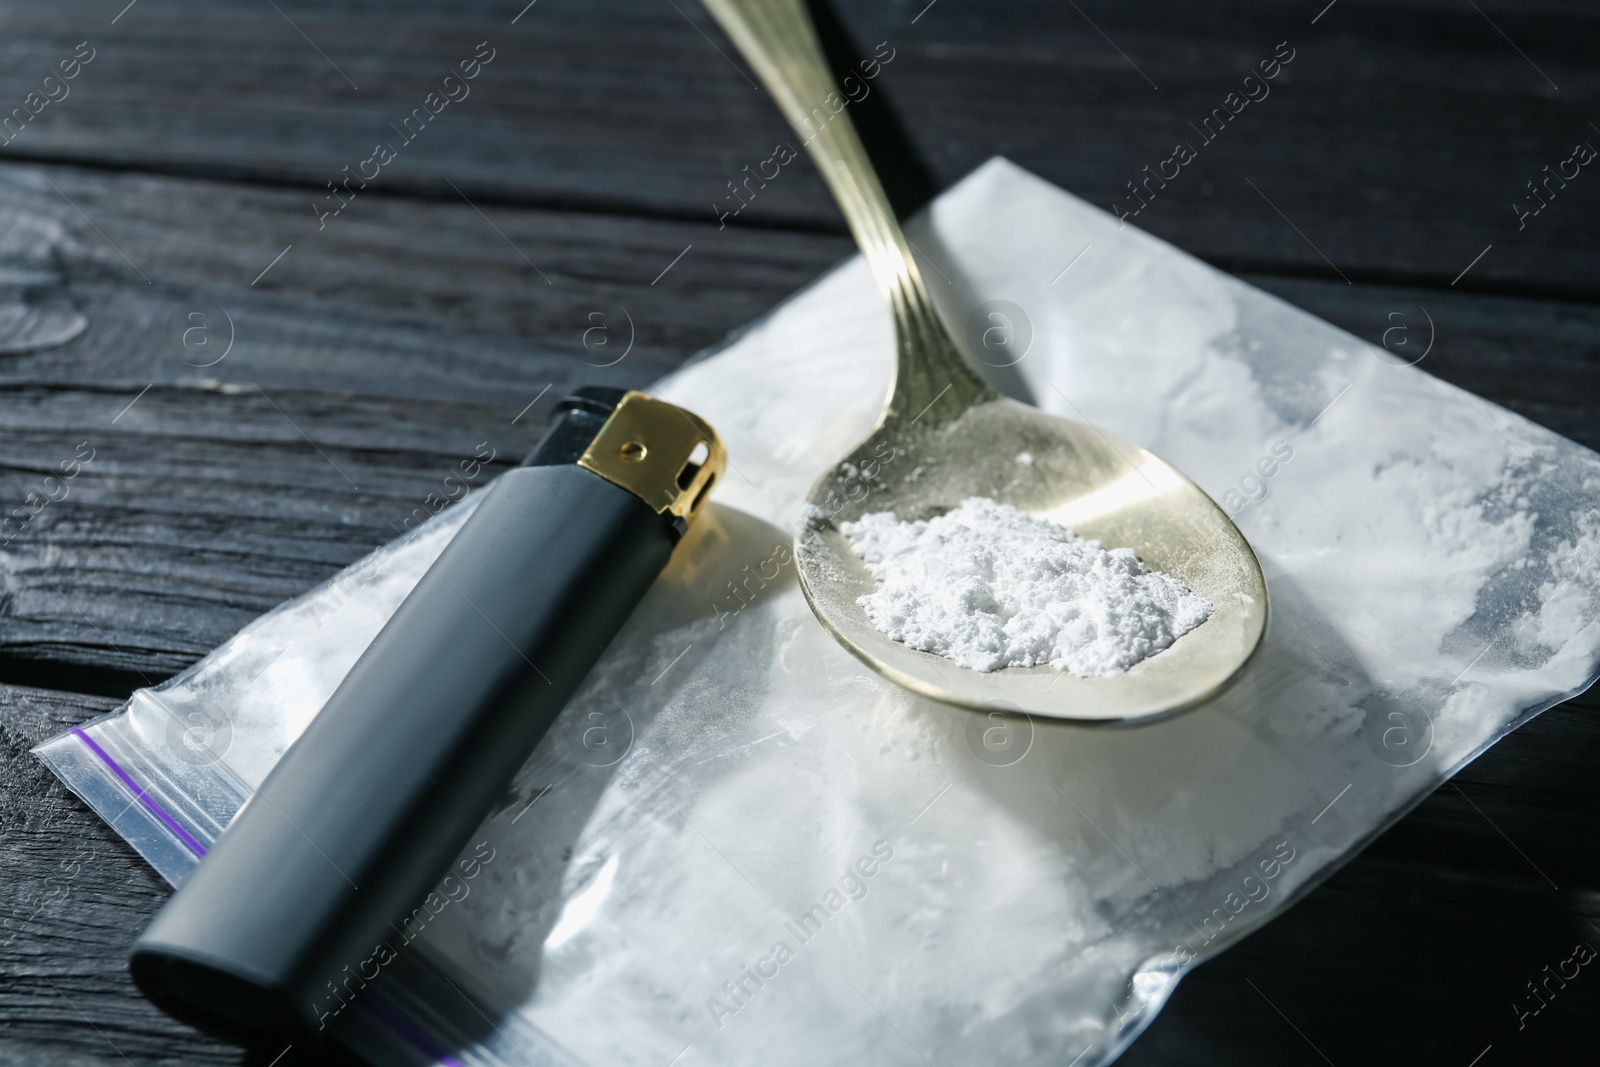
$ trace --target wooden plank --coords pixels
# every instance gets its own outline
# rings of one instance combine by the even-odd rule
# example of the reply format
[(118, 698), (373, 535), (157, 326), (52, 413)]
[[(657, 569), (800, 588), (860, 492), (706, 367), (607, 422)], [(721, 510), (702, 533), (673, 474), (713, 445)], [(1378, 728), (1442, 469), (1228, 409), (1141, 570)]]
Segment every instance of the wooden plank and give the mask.
[[(283, 1046), (249, 1055), (169, 1019), (140, 996), (126, 971), (126, 956), (136, 938), (169, 894), (169, 888), (115, 833), (64, 788), (28, 749), (70, 726), (114, 708), (115, 700), (0, 685), (0, 914), (0, 1062), (19, 1067), (77, 1065), (266, 1065)], [(348, 1066), (352, 1061), (336, 1054), (318, 1058), (300, 1050), (285, 1056), (276, 1067), (301, 1067), (318, 1062)]]
[[(8, 10), (0, 117), (85, 38), (97, 56), (0, 157), (75, 161), (100, 170), (0, 166), (0, 204), (60, 221), (62, 269), (91, 326), (69, 347), (0, 359), (0, 502), (14, 507), (87, 441), (95, 458), (0, 556), (0, 679), (119, 694), (185, 665), (251, 617), (384, 540), (481, 440), (515, 456), (538, 434), (550, 396), (511, 422), (538, 390), (592, 379), (640, 385), (755, 316), (849, 250), (810, 165), (789, 167), (721, 232), (712, 205), (787, 132), (698, 7), (543, 0), (470, 9), (416, 1), (379, 7), (177, 3), (145, 0), (128, 9), (73, 0)], [(1423, 367), (1597, 448), (1596, 196), (1587, 169), (1520, 230), (1511, 204), (1580, 138), (1595, 112), (1595, 12), (1575, 3), (1226, 3), (1206, 6), (897, 0), (843, 5), (842, 22), (868, 55), (880, 39), (897, 49), (868, 103), (890, 100), (942, 184), (998, 151), (1109, 209), (1152, 167), (1282, 39), (1297, 50), (1286, 70), (1134, 222), (1378, 344), (1397, 314), (1431, 313), (1438, 339)], [(1593, 928), (1595, 889), (1595, 700), (1552, 710), (1499, 745), (1287, 915), (1189, 979), (1123, 1063), (1302, 1063), (1467, 1062), (1571, 1062), (1597, 994), (1578, 982), (1521, 1031), (1508, 1005)], [(35, 740), (111, 706), (105, 699), (0, 687), (0, 860), (7, 920), (0, 949), (0, 1062), (29, 1064), (240, 1063), (241, 1054), (169, 1023), (135, 995), (121, 966), (127, 946), (164, 894), (154, 876), (25, 752)], [(499, 50), (479, 79), (322, 230), (311, 204), (482, 39)], [(236, 313), (237, 348), (213, 368), (173, 342), (173, 316), (219, 308)], [(637, 344), (621, 364), (582, 343), (584, 329), (627, 307)], [(227, 175), (230, 184), (157, 175)], [(280, 1049), (244, 1058), (265, 1067)]]
[[(264, 234), (301, 199), (294, 194), (197, 181), (11, 167), (0, 169), (0, 205), (60, 220), (64, 276), (91, 326), (71, 344), (0, 361), (0, 496), (8, 512), (44, 495), (51, 471), (84, 458), (77, 472), (2, 551), (7, 583), (0, 605), (0, 670), (7, 680), (110, 693), (149, 683), (191, 662), (257, 614), (314, 584), (401, 531), (461, 462), (493, 453), (478, 482), (526, 454), (557, 397), (582, 382), (643, 386), (772, 306), (849, 249), (837, 236), (720, 231), (711, 225), (499, 209), (491, 223), (468, 205), (373, 199), (341, 231), (298, 245), (253, 286), (251, 282), (281, 249)], [(216, 337), (211, 350), (189, 352), (179, 343), (192, 309), (207, 313)], [(210, 363), (230, 332), (235, 344), (224, 360)], [(544, 263), (547, 285), (521, 256)]]
[(1537, 1007), (1526, 983), (1542, 984), (1581, 941), (1600, 946), (1595, 890), (1600, 887), (1600, 858), (1587, 845), (1600, 808), (1592, 767), (1600, 756), (1600, 699), (1592, 693), (1547, 712), (1504, 739), (1291, 910), (1184, 980), (1152, 1026), (1118, 1062), (1129, 1067), (1224, 1063), (1241, 1067), (1295, 1064), (1434, 1063), (1467, 1066), (1492, 1045), (1482, 1065), (1584, 1062), (1600, 991), (1585, 972), (1571, 983), (1552, 982), (1547, 1008), (1520, 1019), (1512, 1004)]
[(1592, 305), (1391, 286), (1360, 286), (1246, 273), (1244, 279), (1386, 350), (1395, 362), (1409, 362), (1457, 386), (1502, 405), (1592, 449), (1600, 450), (1600, 316)]
[[(117, 694), (180, 670), (272, 604), (297, 594), (396, 533), (457, 464), (486, 444), (498, 469), (531, 446), (556, 393), (586, 380), (641, 386), (777, 302), (849, 249), (842, 238), (497, 208), (492, 225), (469, 206), (379, 198), (361, 205), (348, 228), (296, 246), (253, 286), (249, 284), (280, 250), (265, 232), (294, 205), (295, 194), (211, 182), (54, 168), (0, 167), (0, 203), (60, 222), (65, 276), (92, 325), (76, 342), (1, 363), (0, 499), (13, 509), (40, 492), (51, 469), (93, 450), (63, 501), (47, 505), (3, 551), (9, 583), (0, 606), (0, 679)], [(1438, 337), (1423, 366), (1590, 445), (1599, 447), (1600, 310), (1570, 303), (1254, 276), (1250, 279), (1378, 344), (1396, 313), (1409, 316), (1423, 344), (1421, 308), (1432, 317)], [(224, 309), (234, 322), (235, 347), (219, 364), (177, 343), (193, 308), (209, 313), (220, 345)], [(611, 348), (585, 347), (582, 333), (602, 321), (613, 331)], [(636, 328), (634, 349), (610, 368), (624, 341), (624, 310)], [(694, 247), (653, 286), (654, 277), (691, 243)], [(521, 256), (549, 267), (546, 286)]]
[[(1580, 978), (1520, 1032), (1508, 1004), (1582, 938), (1593, 942), (1600, 860), (1588, 845), (1600, 802), (1591, 769), (1600, 757), (1600, 703), (1591, 696), (1554, 709), (1504, 740), (1288, 913), (1186, 979), (1151, 1029), (1120, 1061), (1127, 1064), (1224, 1063), (1243, 1066), (1322, 1062), (1276, 1011), (1280, 1010), (1336, 1063), (1419, 1062), (1464, 1064), (1491, 1042), (1507, 1062), (1573, 1062), (1558, 1053), (1586, 1041), (1596, 995)], [(0, 686), (0, 883), (6, 887), (0, 930), (0, 1059), (9, 1064), (237, 1064), (242, 1055), (170, 1021), (140, 998), (125, 973), (125, 952), (168, 892), (157, 876), (26, 751), (35, 743), (114, 705), (109, 699)], [(246, 1062), (264, 1067), (281, 1048), (255, 1050)], [(277, 1067), (319, 1062), (297, 1049)]]
[[(1299, 270), (1319, 276), (1446, 286), (1471, 264), (1459, 287), (1592, 297), (1600, 290), (1600, 231), (1592, 225), (1600, 181), (1583, 168), (1539, 215), (1520, 221), (1513, 207), (1583, 140), (1600, 146), (1590, 41), (1600, 38), (1600, 12), (1575, 2), (1543, 5), (1341, 2), (1295, 6), (1247, 0), (1212, 5), (1010, 2), (841, 3), (841, 19), (862, 57), (893, 55), (870, 88), (891, 100), (940, 183), (948, 184), (998, 152), (1108, 209), (1140, 205), (1131, 189), (1186, 142), (1197, 152), (1171, 182), (1148, 185), (1139, 224), (1197, 254), (1234, 269)], [(111, 24), (101, 3), (70, 0), (7, 13), (8, 62), (0, 75), (0, 104), (20, 103), (85, 38), (97, 52), (59, 103), (49, 104), (0, 151), (8, 155), (298, 184), (307, 190), (278, 235), (281, 248), (314, 219), (313, 202), (385, 137), (401, 146), (365, 195), (404, 192), (485, 202), (599, 209), (712, 221), (737, 182), (791, 135), (698, 6), (557, 0), (466, 9), (429, 0), (390, 5), (189, 4), (144, 0)], [(838, 215), (805, 162), (760, 187), (736, 223), (839, 231)], [(393, 130), (481, 40), (496, 51), (465, 97), (406, 143)], [(1282, 41), (1292, 60), (1250, 105), (1224, 102)], [(1200, 129), (1206, 116), (1229, 105), (1243, 108), (1211, 141)]]

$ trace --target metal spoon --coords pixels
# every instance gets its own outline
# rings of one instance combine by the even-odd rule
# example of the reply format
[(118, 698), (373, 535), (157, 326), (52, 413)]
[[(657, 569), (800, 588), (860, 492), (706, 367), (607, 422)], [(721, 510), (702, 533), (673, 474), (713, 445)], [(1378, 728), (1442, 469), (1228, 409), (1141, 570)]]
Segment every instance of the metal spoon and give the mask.
[[(971, 372), (942, 323), (827, 66), (803, 0), (703, 0), (756, 71), (812, 154), (892, 310), (897, 334), (897, 367), (892, 390), (874, 432), (815, 483), (795, 552), (804, 593), (819, 620), (850, 651), (895, 683), (931, 698), (967, 707), (1010, 710), (1080, 721), (1127, 721), (1161, 715), (1199, 702), (1221, 689), (1253, 654), (1264, 632), (1269, 602), (1259, 562), (1241, 533), (1203, 491), (1171, 466), (1126, 439), (1083, 422), (1058, 418), (1001, 396)], [(1082, 677), (1047, 665), (979, 672), (891, 639), (878, 630), (857, 600), (876, 584), (838, 527), (869, 512), (890, 511), (906, 522), (944, 513), (971, 496), (985, 496), (1053, 521), (1111, 547), (1131, 547), (1148, 567), (1174, 575), (1214, 605), (1210, 618), (1163, 650), (1115, 677)], [(1032, 464), (1017, 462), (1020, 453), (1032, 454)]]

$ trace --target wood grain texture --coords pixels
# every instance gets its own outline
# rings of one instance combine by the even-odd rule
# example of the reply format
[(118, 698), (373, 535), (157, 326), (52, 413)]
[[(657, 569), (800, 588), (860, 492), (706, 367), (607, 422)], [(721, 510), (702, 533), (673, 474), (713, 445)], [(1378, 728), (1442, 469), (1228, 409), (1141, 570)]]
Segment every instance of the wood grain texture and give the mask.
[[(493, 225), (468, 205), (380, 198), (354, 206), (342, 229), (293, 248), (253, 287), (250, 281), (281, 251), (261, 236), (299, 200), (294, 194), (211, 182), (12, 166), (0, 171), (0, 206), (60, 220), (62, 273), (91, 327), (68, 346), (0, 359), (0, 497), (9, 509), (25, 504), (56, 464), (93, 450), (60, 503), (50, 503), (4, 548), (6, 583), (0, 598), (0, 679), (118, 693), (174, 673), (269, 607), (304, 590), (401, 531), (461, 460), (492, 450), (496, 469), (518, 462), (541, 433), (554, 400), (578, 383), (643, 386), (777, 303), (849, 250), (841, 237), (726, 230), (700, 224), (496, 208)], [(222, 361), (180, 344), (191, 308), (209, 315), (216, 351), (231, 331), (234, 347)], [(543, 260), (548, 285), (523, 259)]]
[(1542, 981), (1581, 941), (1600, 948), (1600, 857), (1589, 844), (1600, 809), (1593, 768), (1600, 759), (1600, 702), (1592, 692), (1544, 714), (1498, 743), (1287, 913), (1187, 978), (1154, 1024), (1118, 1062), (1129, 1067), (1201, 1064), (1444, 1064), (1465, 1067), (1492, 1045), (1479, 1066), (1580, 1063), (1592, 1061), (1594, 1012), (1600, 1004), (1600, 985), (1584, 970), (1539, 1013), (1519, 1021), (1512, 1002), (1534, 1003), (1525, 983)]
[[(1509, 1005), (1544, 966), (1566, 958), (1576, 940), (1600, 941), (1591, 924), (1599, 920), (1600, 857), (1587, 844), (1600, 811), (1591, 768), (1600, 760), (1600, 702), (1589, 696), (1547, 712), (1497, 745), (1294, 908), (1185, 980), (1156, 1022), (1119, 1062), (1139, 1067), (1179, 1064), (1319, 1064), (1318, 1048), (1334, 1063), (1465, 1063), (1491, 1043), (1501, 1064), (1557, 1063), (1592, 1039), (1590, 1022), (1600, 991), (1576, 982), (1520, 1031)], [(115, 706), (114, 700), (0, 685), (0, 907), (0, 1062), (31, 1065), (268, 1064), (282, 1047), (238, 1051), (173, 1023), (138, 996), (125, 972), (125, 952), (167, 894), (164, 882), (26, 751), (42, 739)], [(293, 1050), (277, 1067), (349, 1064), (341, 1051)]]
[[(1321, 276), (1446, 285), (1489, 245), (1495, 245), (1460, 285), (1594, 296), (1600, 289), (1600, 179), (1585, 172), (1523, 227), (1511, 205), (1584, 139), (1600, 146), (1600, 81), (1591, 58), (1600, 12), (1579, 2), (1527, 5), (1342, 0), (1312, 23), (1325, 4), (1237, 0), (1201, 6), (953, 0), (840, 3), (841, 20), (865, 59), (884, 41), (894, 57), (871, 86), (890, 98), (942, 185), (998, 152), (1104, 207), (1138, 205), (1127, 188), (1187, 140), (1199, 154), (1139, 217), (1139, 225), (1230, 269), (1293, 269)], [(734, 182), (792, 135), (697, 5), (542, 0), (519, 17), (517, 0), (469, 7), (418, 0), (397, 4), (193, 3), (143, 0), (112, 24), (98, 0), (12, 8), (0, 100), (9, 109), (83, 39), (98, 51), (63, 101), (49, 105), (0, 152), (15, 158), (51, 159), (298, 184), (306, 190), (296, 210), (308, 221), (327, 184), (368, 155), (481, 40), (496, 52), (463, 101), (447, 106), (375, 181), (373, 190), (455, 198), (451, 184), (480, 201), (713, 220)], [(761, 190), (737, 223), (840, 231), (838, 217), (809, 164), (799, 164)], [(1295, 58), (1210, 144), (1195, 129), (1282, 41)]]
[[(93, 449), (65, 500), (46, 506), (9, 545), (0, 632), (0, 679), (29, 684), (65, 684), (78, 691), (123, 692), (180, 670), (254, 617), (394, 536), (460, 460), (487, 444), (502, 465), (521, 456), (536, 438), (555, 395), (583, 380), (642, 386), (774, 304), (849, 250), (841, 238), (501, 207), (491, 224), (469, 206), (386, 198), (353, 205), (346, 228), (296, 246), (252, 286), (277, 251), (261, 234), (294, 205), (295, 194), (218, 182), (14, 166), (0, 171), (0, 206), (52, 218), (63, 227), (62, 276), (92, 325), (69, 346), (0, 359), (0, 499), (15, 508), (39, 489), (52, 466)], [(1400, 312), (1421, 331), (1426, 307), (1439, 336), (1423, 367), (1590, 445), (1600, 445), (1600, 309), (1573, 303), (1255, 276), (1253, 280), (1377, 344)], [(219, 345), (230, 317), (234, 348), (219, 363), (180, 344), (192, 308), (207, 313)], [(584, 331), (604, 323), (612, 340), (585, 348)], [(630, 321), (635, 344), (618, 364), (602, 367), (622, 353)], [(654, 276), (690, 244), (694, 247), (653, 286)], [(548, 265), (546, 285), (521, 257)], [(1540, 373), (1522, 373), (1536, 351)]]
[[(1376, 346), (1387, 346), (1397, 360), (1417, 359), (1416, 366), (1454, 385), (1488, 399), (1592, 449), (1600, 450), (1600, 307), (1585, 302), (1535, 300), (1517, 297), (1398, 286), (1356, 285), (1247, 273), (1245, 280), (1340, 327)], [(1403, 326), (1404, 333), (1385, 334)]]
[[(126, 956), (138, 934), (168, 896), (169, 888), (115, 833), (64, 788), (28, 749), (66, 728), (115, 708), (117, 700), (0, 685), (0, 940), (0, 1061), (11, 1067), (196, 1064), (264, 1067), (283, 1047), (245, 1052), (211, 1039), (169, 1019), (138, 995), (127, 973)], [(277, 1067), (354, 1063), (336, 1050), (313, 1056), (302, 1051), (285, 1056)]]
[[(430, 0), (338, 4), (66, 1), (1, 9), (0, 121), (85, 39), (97, 50), (65, 99), (48, 105), (0, 150), (0, 224), (22, 212), (58, 227), (54, 283), (88, 315), (88, 331), (65, 347), (0, 358), (0, 512), (20, 505), (85, 444), (95, 457), (0, 553), (0, 1064), (272, 1064), (283, 1049), (234, 1050), (173, 1024), (136, 996), (122, 962), (129, 943), (166, 894), (159, 880), (26, 752), (31, 744), (190, 663), (254, 616), (388, 539), (482, 442), (509, 462), (537, 438), (554, 395), (581, 381), (644, 385), (768, 309), (851, 250), (810, 164), (790, 165), (723, 229), (713, 205), (788, 132), (697, 5), (566, 0), (447, 6)], [(1126, 184), (1154, 166), (1282, 40), (1296, 50), (1289, 67), (1135, 217), (1135, 223), (1376, 344), (1395, 320), (1432, 316), (1435, 343), (1421, 367), (1592, 447), (1600, 447), (1600, 181), (1587, 168), (1521, 229), (1511, 204), (1581, 139), (1600, 145), (1595, 8), (1581, 4), (1229, 0), (1213, 5), (855, 0), (838, 4), (846, 51), (896, 50), (873, 88), (941, 186), (999, 152), (1102, 207), (1133, 206)], [(1509, 1003), (1580, 936), (1600, 945), (1600, 879), (1592, 831), (1600, 811), (1600, 704), (1591, 695), (1546, 713), (1498, 745), (1288, 913), (1187, 979), (1125, 1064), (1469, 1063), (1492, 1044), (1479, 1066), (1589, 1061), (1600, 980), (1577, 982), (1519, 1031)], [(321, 229), (312, 205), (485, 39), (497, 50), (465, 101), (451, 105)], [(191, 312), (232, 320), (227, 358), (179, 343)], [(343, 1059), (293, 1048), (276, 1067)]]

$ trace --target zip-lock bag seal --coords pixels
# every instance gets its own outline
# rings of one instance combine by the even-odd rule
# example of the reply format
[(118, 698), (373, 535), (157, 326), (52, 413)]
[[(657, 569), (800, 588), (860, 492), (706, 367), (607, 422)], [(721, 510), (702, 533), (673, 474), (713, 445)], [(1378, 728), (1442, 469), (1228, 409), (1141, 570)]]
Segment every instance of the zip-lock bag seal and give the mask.
[[(1233, 517), (1263, 562), (1274, 614), (1263, 648), (1224, 694), (1169, 721), (1119, 731), (963, 711), (910, 696), (861, 666), (816, 623), (796, 582), (789, 548), (814, 478), (873, 425), (891, 372), (892, 325), (858, 256), (653, 392), (714, 424), (733, 460), (712, 502), (438, 885), (387, 942), (356, 955), (317, 1004), (329, 1030), (376, 1062), (413, 1064), (797, 1064), (1106, 1064), (1149, 1022), (1185, 972), (1280, 912), (1507, 731), (1592, 683), (1600, 663), (1600, 456), (1177, 251), (1001, 160), (942, 195), (909, 234), (948, 274), (946, 318), (959, 323), (999, 298), (1024, 311), (1032, 339), (1020, 363), (979, 369), (1002, 391), (1127, 436), (1178, 464)], [(190, 670), (38, 749), (53, 770), (174, 883), (182, 882), (476, 506), (477, 493), (318, 588), (261, 617)]]

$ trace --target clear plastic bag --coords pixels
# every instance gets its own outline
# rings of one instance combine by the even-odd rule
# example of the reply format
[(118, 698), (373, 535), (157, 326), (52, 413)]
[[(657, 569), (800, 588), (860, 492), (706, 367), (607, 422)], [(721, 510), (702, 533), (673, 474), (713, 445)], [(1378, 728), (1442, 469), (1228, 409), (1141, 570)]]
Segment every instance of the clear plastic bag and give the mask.
[[(887, 383), (891, 328), (861, 261), (845, 263), (712, 356), (673, 375), (657, 391), (709, 419), (726, 440), (732, 464), (707, 513), (481, 829), (474, 879), (429, 898), (425, 927), (335, 1020), (340, 1037), (380, 1062), (526, 1064), (1108, 1063), (1151, 1020), (1185, 970), (1269, 919), (1506, 731), (1591, 683), (1600, 664), (1600, 457), (1214, 270), (997, 159), (940, 198), (915, 241), (961, 269), (940, 292), (952, 321), (974, 323), (992, 382), (1055, 412), (1119, 431), (1176, 463), (1234, 514), (1267, 571), (1273, 613), (1266, 644), (1232, 687), (1203, 707), (1159, 724), (1116, 730), (961, 711), (913, 697), (869, 672), (821, 630), (798, 591), (788, 547), (810, 481), (872, 425)], [(264, 616), (190, 671), (38, 749), (55, 771), (176, 884), (327, 695), (471, 507), (469, 500), (325, 586)], [(996, 310), (1011, 331), (1000, 351), (982, 345)]]

